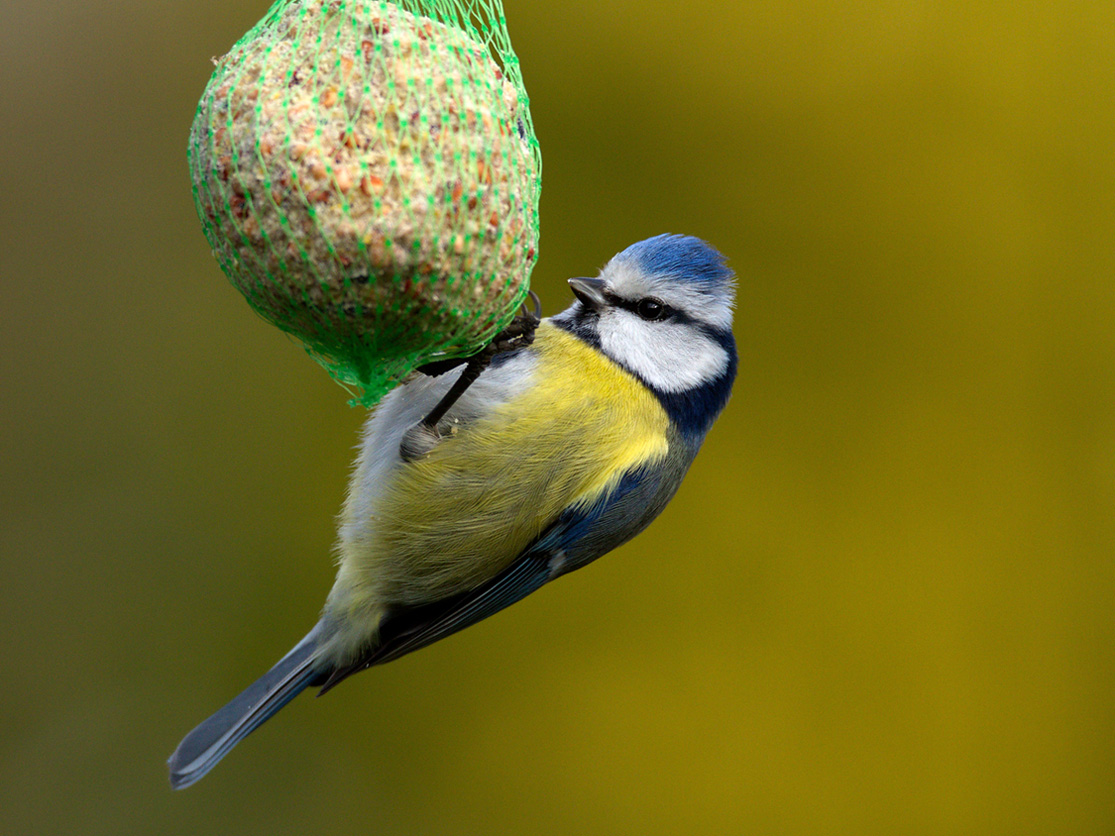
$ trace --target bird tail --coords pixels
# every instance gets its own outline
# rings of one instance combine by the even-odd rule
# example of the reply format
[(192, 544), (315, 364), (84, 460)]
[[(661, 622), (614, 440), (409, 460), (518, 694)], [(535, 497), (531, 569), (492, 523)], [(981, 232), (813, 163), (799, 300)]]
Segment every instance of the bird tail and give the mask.
[(172, 789), (182, 789), (199, 780), (239, 742), (310, 685), (320, 676), (314, 665), (321, 642), (322, 625), (319, 624), (270, 670), (229, 703), (199, 725), (184, 738), (168, 761)]

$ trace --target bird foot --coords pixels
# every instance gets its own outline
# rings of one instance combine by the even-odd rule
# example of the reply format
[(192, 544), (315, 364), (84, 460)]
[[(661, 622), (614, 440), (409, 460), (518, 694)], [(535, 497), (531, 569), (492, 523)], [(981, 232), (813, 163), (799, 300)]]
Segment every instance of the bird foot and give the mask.
[(530, 290), (534, 311), (527, 311), (524, 304), (522, 313), (517, 316), (480, 351), (470, 357), (437, 361), (418, 367), (418, 371), (431, 376), (438, 376), (464, 363), (466, 367), (458, 379), (446, 394), (423, 420), (406, 431), (400, 445), (400, 458), (409, 463), (426, 455), (434, 449), (444, 436), (439, 430), (438, 424), (452, 406), (488, 366), (496, 355), (514, 351), (531, 345), (540, 322), (541, 304), (536, 294)]

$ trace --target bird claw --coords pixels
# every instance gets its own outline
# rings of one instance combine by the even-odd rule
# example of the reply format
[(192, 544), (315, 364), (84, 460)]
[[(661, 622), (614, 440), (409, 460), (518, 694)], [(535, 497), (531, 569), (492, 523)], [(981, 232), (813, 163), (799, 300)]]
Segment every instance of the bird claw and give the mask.
[(417, 367), (417, 371), (428, 376), (436, 377), (474, 360), (487, 357), (487, 361), (499, 354), (505, 353), (529, 346), (533, 343), (534, 333), (541, 319), (541, 304), (536, 292), (528, 291), (533, 310), (526, 310), (526, 302), (522, 307), (522, 312), (518, 315), (482, 349), (470, 357), (458, 357), (433, 361)]
[(531, 345), (533, 342), (538, 321), (529, 315), (517, 317), (486, 346), (481, 353), (488, 354), (490, 358), (502, 353), (513, 351)]

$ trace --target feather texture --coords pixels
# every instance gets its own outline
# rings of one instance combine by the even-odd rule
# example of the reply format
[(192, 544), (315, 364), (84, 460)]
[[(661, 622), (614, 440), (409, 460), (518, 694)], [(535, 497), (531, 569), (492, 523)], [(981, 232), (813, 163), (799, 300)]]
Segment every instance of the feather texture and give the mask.
[[(339, 574), (325, 614), (332, 622), (343, 625), (326, 652), (340, 662), (361, 651), (389, 606), (416, 606), (457, 595), (484, 583), (505, 569), (548, 529), (568, 507), (588, 507), (615, 488), (628, 470), (657, 463), (666, 456), (668, 417), (660, 402), (635, 377), (574, 336), (543, 321), (532, 347), (495, 370), (487, 388), (468, 393), (448, 414), (449, 427), (459, 427), (424, 458), (407, 464), (397, 458), (398, 437), (412, 422), (413, 413), (385, 400), (383, 413), (370, 426), (343, 520)], [(524, 377), (545, 381), (545, 385), (516, 385), (499, 392), (496, 385), (501, 374), (520, 384)], [(413, 403), (415, 394), (397, 390), (399, 405)], [(430, 387), (431, 401), (442, 387)], [(385, 449), (391, 461), (381, 461)]]
[(579, 568), (630, 539), (649, 525), (674, 495), (713, 421), (728, 399), (738, 362), (731, 326), (733, 277), (720, 254), (699, 239), (668, 234), (637, 244), (615, 257), (596, 280), (574, 280), (579, 302), (539, 325), (533, 345), (497, 357), (442, 418), (426, 455), (403, 461), (399, 444), (459, 378), (462, 370), (438, 366), (436, 377), (417, 374), (387, 396), (368, 421), (339, 528), (337, 578), (317, 627), (270, 671), (188, 735), (170, 759), (172, 786), (185, 787), (209, 771), (230, 749), (310, 684), (327, 690), (355, 672), (410, 653), (496, 613), (560, 575)]

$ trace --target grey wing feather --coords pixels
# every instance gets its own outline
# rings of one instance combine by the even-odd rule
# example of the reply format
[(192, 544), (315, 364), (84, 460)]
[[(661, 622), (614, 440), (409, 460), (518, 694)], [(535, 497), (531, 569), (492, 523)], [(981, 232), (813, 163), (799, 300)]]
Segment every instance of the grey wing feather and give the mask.
[(319, 695), (324, 693), (349, 676), (364, 669), (393, 660), (437, 641), (484, 619), (525, 597), (546, 583), (551, 578), (549, 553), (529, 551), (492, 580), (469, 592), (435, 603), (400, 609), (388, 614), (380, 627), (377, 644), (352, 664), (334, 669), (322, 685)]

